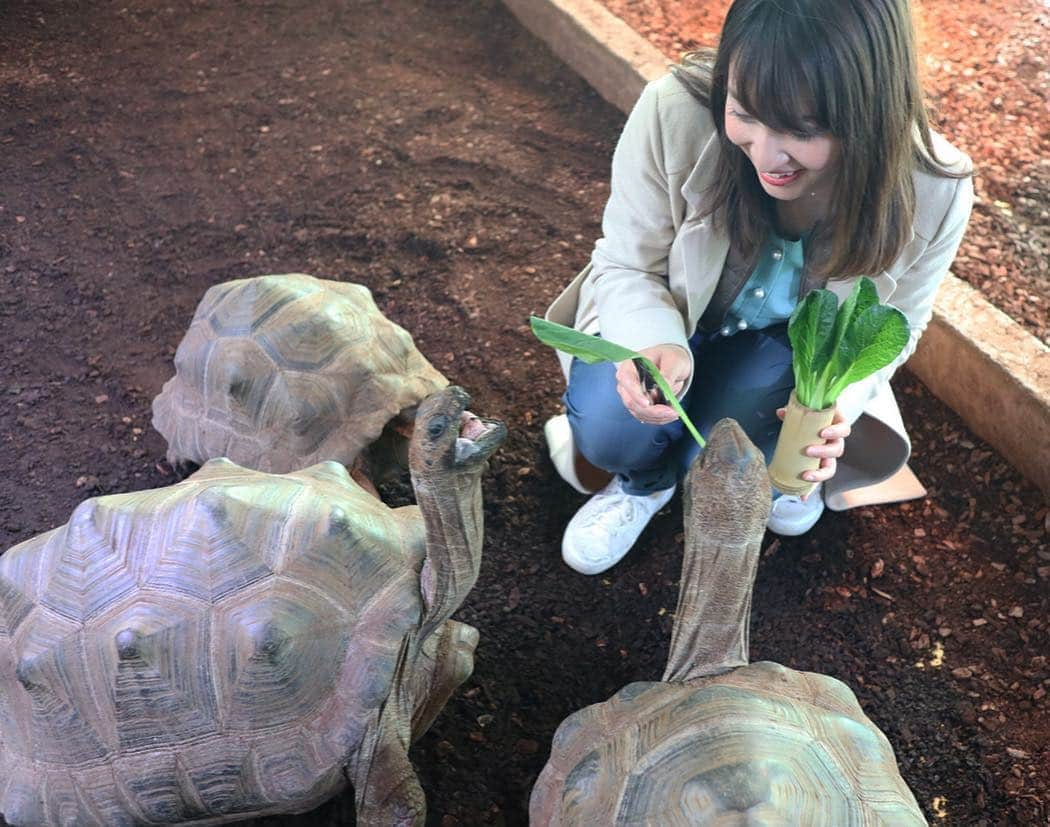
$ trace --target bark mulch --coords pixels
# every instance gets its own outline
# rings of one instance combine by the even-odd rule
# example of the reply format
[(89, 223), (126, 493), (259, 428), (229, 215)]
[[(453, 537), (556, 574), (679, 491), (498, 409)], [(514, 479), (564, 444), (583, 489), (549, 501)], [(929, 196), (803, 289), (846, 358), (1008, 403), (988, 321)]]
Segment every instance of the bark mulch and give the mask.
[[(0, 7), (0, 349), (0, 550), (62, 523), (85, 497), (172, 484), (163, 441), (150, 427), (150, 402), (171, 373), (173, 352), (206, 288), (223, 280), (265, 273), (300, 272), (368, 284), (386, 314), (409, 330), (434, 364), (473, 393), (476, 412), (505, 420), (511, 430), (486, 479), (486, 551), (479, 582), (458, 615), (481, 631), (476, 670), (411, 753), (429, 798), (429, 825), (525, 824), (528, 795), (561, 719), (632, 681), (659, 678), (666, 657), (680, 566), (681, 505), (673, 502), (622, 564), (600, 578), (575, 575), (559, 561), (560, 529), (583, 500), (557, 479), (543, 451), (541, 424), (557, 407), (562, 384), (553, 356), (531, 340), (526, 324), (588, 258), (606, 196), (610, 154), (623, 121), (492, 0), (361, 0), (93, 3), (82, 0), (11, 0)], [(1045, 824), (1050, 802), (1047, 636), (1047, 508), (1041, 495), (905, 372), (896, 383), (915, 446), (913, 466), (930, 491), (922, 501), (825, 516), (810, 535), (767, 540), (754, 598), (752, 657), (833, 675), (847, 682), (894, 745), (903, 775), (935, 824)], [(267, 824), (352, 824), (352, 799), (347, 794), (309, 815), (265, 820)], [(385, 491), (394, 502), (407, 497), (403, 482)]]

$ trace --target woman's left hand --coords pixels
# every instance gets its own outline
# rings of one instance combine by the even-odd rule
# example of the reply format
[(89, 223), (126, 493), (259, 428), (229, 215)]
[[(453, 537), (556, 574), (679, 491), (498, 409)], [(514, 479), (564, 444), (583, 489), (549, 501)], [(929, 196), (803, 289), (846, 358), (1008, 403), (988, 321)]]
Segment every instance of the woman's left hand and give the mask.
[[(804, 480), (815, 483), (822, 483), (833, 477), (837, 469), (837, 459), (844, 454), (844, 440), (851, 434), (851, 426), (846, 421), (841, 411), (836, 408), (831, 424), (827, 426), (818, 435), (826, 441), (822, 443), (814, 444), (807, 447), (805, 452), (807, 456), (820, 458), (820, 465), (818, 469), (804, 472), (801, 476)], [(783, 420), (786, 408), (779, 408), (776, 413), (779, 418)]]

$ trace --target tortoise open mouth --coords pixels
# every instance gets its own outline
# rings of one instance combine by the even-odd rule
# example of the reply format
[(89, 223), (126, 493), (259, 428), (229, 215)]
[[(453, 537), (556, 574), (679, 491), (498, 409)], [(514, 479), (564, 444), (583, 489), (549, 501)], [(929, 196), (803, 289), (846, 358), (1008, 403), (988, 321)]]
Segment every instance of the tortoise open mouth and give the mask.
[(483, 420), (468, 410), (463, 410), (460, 416), (459, 433), (455, 443), (454, 460), (456, 465), (478, 462), (489, 457), (502, 442), (507, 432), (504, 423), (492, 420)]

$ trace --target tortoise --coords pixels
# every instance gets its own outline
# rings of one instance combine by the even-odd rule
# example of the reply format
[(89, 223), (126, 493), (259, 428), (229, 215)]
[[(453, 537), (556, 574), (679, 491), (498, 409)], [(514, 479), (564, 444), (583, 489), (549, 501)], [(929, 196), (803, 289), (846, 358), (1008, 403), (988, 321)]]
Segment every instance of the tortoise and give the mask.
[(222, 823), (254, 815), (309, 810), (352, 782), (360, 825), (422, 825), (426, 800), (406, 753), (411, 739), (425, 731), (455, 688), (471, 674), (477, 631), (449, 618), (476, 581), (482, 545), (481, 476), (487, 460), (506, 435), (506, 426), (471, 415), (465, 391), (450, 386), (421, 403), (409, 452), (417, 505), (391, 509), (353, 482), (344, 466), (331, 460), (281, 476), (245, 469), (226, 459), (211, 460), (186, 480), (165, 488), (93, 498), (79, 504), (66, 525), (12, 547), (0, 560), (0, 813), (13, 825), (57, 824)]
[(685, 550), (680, 590), (667, 667), (662, 681), (629, 683), (609, 700), (578, 711), (559, 725), (548, 760), (529, 799), (531, 827), (563, 825), (827, 825), (893, 825), (897, 827), (926, 824), (913, 795), (899, 775), (890, 742), (863, 713), (857, 699), (845, 684), (829, 676), (793, 670), (772, 662), (748, 663), (750, 602), (763, 533), (770, 506), (770, 487), (762, 456), (735, 422), (724, 419), (714, 427), (704, 454), (691, 468), (685, 494)]
[[(416, 349), (409, 333), (381, 315), (369, 290), (363, 285), (318, 279), (305, 274), (264, 275), (221, 283), (207, 290), (175, 355), (175, 373), (153, 402), (153, 426), (168, 441), (167, 461), (180, 470), (222, 456), (248, 468), (279, 473), (297, 470), (328, 459), (352, 466), (366, 447), (376, 442), (390, 422), (391, 437), (379, 447), (388, 449), (399, 431), (409, 437), (413, 408), (428, 395), (449, 383)], [(387, 450), (378, 464), (394, 465)]]

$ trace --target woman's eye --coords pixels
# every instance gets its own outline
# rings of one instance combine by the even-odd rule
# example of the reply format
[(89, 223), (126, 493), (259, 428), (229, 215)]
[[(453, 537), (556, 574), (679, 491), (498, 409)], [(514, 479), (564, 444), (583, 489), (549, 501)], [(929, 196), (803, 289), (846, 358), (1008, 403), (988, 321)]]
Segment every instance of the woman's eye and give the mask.
[(730, 114), (735, 118), (745, 123), (753, 123), (756, 119), (750, 115), (739, 111), (734, 109), (730, 109)]

